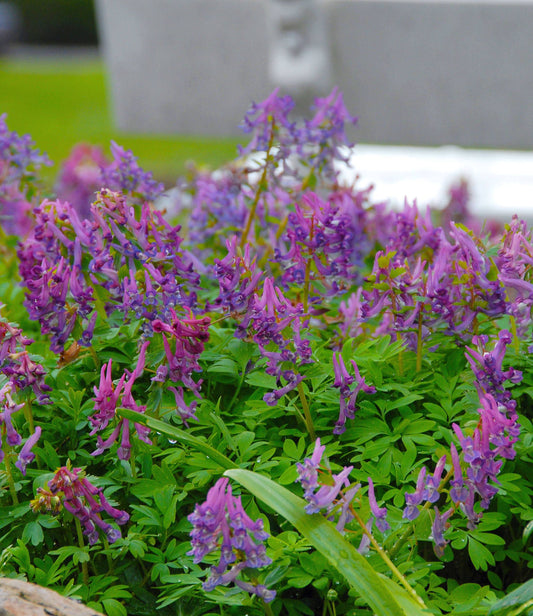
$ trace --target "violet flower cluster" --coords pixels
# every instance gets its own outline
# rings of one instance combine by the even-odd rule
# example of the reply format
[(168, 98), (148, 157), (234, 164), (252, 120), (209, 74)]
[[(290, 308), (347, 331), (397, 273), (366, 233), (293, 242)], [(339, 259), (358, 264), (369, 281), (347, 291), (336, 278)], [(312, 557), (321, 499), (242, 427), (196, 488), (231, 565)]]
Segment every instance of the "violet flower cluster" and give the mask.
[(257, 267), (256, 260), (251, 257), (251, 244), (246, 244), (242, 252), (237, 245), (238, 237), (235, 235), (226, 241), (227, 255), (221, 259), (215, 259), (214, 272), (219, 284), (219, 293), (212, 305), (208, 305), (207, 309), (220, 310), (234, 314), (246, 313), (250, 308), (262, 274), (261, 270)]
[(246, 185), (247, 176), (243, 167), (234, 166), (222, 171), (210, 172), (202, 170), (197, 172), (188, 182), (182, 181), (178, 184), (179, 193), (174, 205), (178, 215), (185, 209), (188, 214), (188, 237), (190, 250), (194, 250), (196, 254), (207, 256), (207, 251), (203, 250), (207, 243), (211, 243), (231, 231), (235, 233), (244, 226), (247, 210), (247, 203), (243, 189)]
[(76, 211), (81, 219), (90, 218), (91, 203), (95, 200), (97, 191), (104, 186), (102, 174), (102, 170), (110, 164), (101, 147), (83, 143), (75, 145), (66, 160), (62, 163), (55, 189), (57, 198), (62, 201), (68, 201)]
[(241, 572), (268, 566), (272, 561), (266, 554), (264, 542), (269, 536), (264, 530), (262, 518), (254, 521), (248, 516), (243, 508), (240, 497), (234, 497), (227, 478), (220, 478), (209, 491), (205, 502), (195, 506), (194, 512), (188, 516), (188, 520), (194, 526), (190, 534), (192, 549), (187, 553), (194, 557), (194, 563), (200, 563), (206, 555), (216, 552), (220, 552), (218, 563), (211, 567), (209, 577), (203, 584), (204, 590), (209, 591), (220, 585), (224, 586), (233, 582), (236, 586), (269, 602), (275, 598), (276, 593), (253, 579), (249, 582), (238, 577)]
[[(492, 499), (498, 492), (498, 474), (505, 459), (515, 458), (514, 444), (518, 441), (520, 427), (517, 421), (516, 404), (504, 386), (506, 380), (516, 384), (522, 380), (522, 374), (511, 367), (504, 371), (502, 365), (506, 349), (512, 340), (510, 333), (504, 329), (499, 334), (492, 350), (487, 350), (488, 336), (474, 336), (472, 342), (477, 348), (467, 347), (466, 356), (476, 378), (475, 384), (480, 400), (478, 411), (481, 420), (471, 434), (465, 434), (458, 424), (451, 424), (460, 445), (460, 453), (454, 442), (450, 444), (451, 469), (447, 476), (450, 486), (449, 493), (452, 507), (443, 514), (434, 506), (435, 514), (433, 522), (432, 535), (437, 555), (441, 556), (447, 543), (443, 534), (448, 519), (458, 507), (466, 516), (468, 529), (474, 530), (482, 516), (482, 511), (487, 509)], [(422, 467), (417, 478), (416, 491), (405, 494), (406, 506), (403, 515), (404, 519), (413, 520), (419, 515), (420, 507), (426, 503), (436, 504), (441, 496), (440, 492), (446, 483), (442, 477), (447, 457), (442, 455), (432, 476), (427, 475), (426, 467)]]
[(31, 503), (31, 507), (34, 512), (44, 512), (58, 514), (63, 507), (79, 520), (84, 529), (83, 532), (88, 538), (89, 545), (93, 545), (99, 540), (99, 531), (103, 531), (109, 543), (113, 543), (122, 536), (120, 530), (102, 518), (104, 511), (117, 525), (125, 525), (129, 519), (128, 513), (111, 506), (105, 497), (102, 490), (93, 485), (86, 477), (83, 469), (63, 466), (56, 471), (54, 476), (48, 483), (48, 489), (38, 488), (36, 497)]
[[(322, 513), (331, 521), (336, 521), (336, 527), (339, 532), (343, 532), (346, 525), (354, 519), (353, 502), (361, 487), (361, 483), (352, 486), (348, 478), (354, 466), (344, 467), (339, 474), (332, 474), (327, 466), (320, 466), (325, 450), (325, 445), (321, 445), (320, 438), (317, 438), (312, 456), (297, 464), (298, 477), (296, 481), (300, 483), (304, 489), (304, 497), (307, 502), (305, 510), (308, 514)], [(374, 521), (381, 532), (387, 531), (390, 527), (386, 520), (387, 512), (386, 507), (379, 507), (376, 500), (373, 481), (369, 476), (368, 481), (368, 500), (372, 516), (365, 527), (369, 531)], [(362, 541), (362, 547), (366, 548), (366, 541)]]
[[(392, 333), (401, 334), (413, 349), (419, 337), (426, 338), (430, 333), (438, 330), (462, 336), (467, 335), (482, 314), (491, 319), (510, 312), (503, 281), (499, 276), (497, 265), (484, 248), (468, 231), (452, 223), (448, 238), (442, 228), (434, 227), (428, 215), (422, 217), (416, 207), (406, 207), (403, 212), (397, 214), (397, 222), (386, 249), (376, 254), (373, 270), (366, 280), (372, 284), (372, 288), (362, 292), (361, 318), (365, 320), (375, 318), (380, 320), (380, 326), (376, 328), (375, 334)], [(522, 286), (520, 280), (513, 279), (515, 285)]]
[[(191, 241), (190, 250), (201, 256), (208, 240), (211, 250), (224, 247), (222, 231), (228, 233), (246, 233), (241, 243), (251, 242), (266, 255), (279, 239), (278, 233), (287, 217), (291, 204), (299, 201), (304, 192), (312, 187), (316, 190), (329, 190), (338, 188), (338, 162), (346, 162), (350, 144), (345, 132), (346, 125), (356, 121), (347, 111), (340, 92), (335, 88), (329, 96), (317, 100), (310, 120), (293, 120), (290, 116), (294, 104), (290, 97), (280, 95), (276, 89), (262, 102), (254, 103), (245, 117), (242, 129), (251, 136), (247, 146), (239, 148), (240, 160), (212, 173), (196, 170), (189, 180), (180, 184), (174, 208), (177, 212), (189, 211), (188, 221)], [(357, 263), (359, 229), (352, 227), (346, 235), (355, 234), (347, 240), (350, 245), (345, 259)], [(255, 230), (256, 225), (261, 227), (258, 235)]]
[(97, 317), (96, 305), (103, 306), (107, 315), (119, 310), (125, 316), (143, 319), (143, 330), (146, 336), (152, 336), (152, 320), (157, 319), (169, 319), (172, 307), (190, 307), (196, 303), (195, 289), (199, 279), (194, 270), (193, 263), (181, 249), (180, 227), (171, 225), (147, 202), (137, 208), (127, 204), (125, 197), (106, 189), (100, 192), (98, 198), (91, 206), (92, 220), (81, 220), (68, 202), (44, 201), (36, 210), (36, 224), (32, 233), (21, 245), (18, 251), (21, 278), (27, 290), (25, 304), (32, 318), (40, 322), (43, 333), (51, 333), (51, 349), (58, 353), (62, 352), (70, 336), (78, 331), (77, 340), (80, 345), (90, 345)]
[(355, 376), (351, 376), (348, 372), (341, 353), (333, 353), (333, 367), (335, 379), (332, 385), (340, 391), (340, 408), (339, 417), (334, 428), (333, 433), (339, 435), (345, 432), (346, 428), (345, 424), (347, 419), (354, 419), (357, 408), (356, 404), (358, 395), (360, 391), (367, 393), (375, 393), (375, 387), (366, 384), (365, 378), (361, 376), (355, 360), (351, 361)]
[(525, 336), (532, 323), (533, 293), (532, 269), (533, 263), (533, 237), (525, 222), (514, 216), (511, 224), (507, 226), (500, 243), (500, 248), (495, 260), (500, 273), (499, 277), (505, 288), (508, 304), (508, 313), (514, 318), (517, 334), (521, 337)]
[(32, 226), (31, 210), (38, 199), (36, 177), (42, 165), (51, 165), (52, 163), (45, 154), (41, 154), (35, 147), (29, 135), (20, 136), (16, 133), (9, 130), (6, 123), (6, 114), (1, 114), (0, 119), (0, 225), (6, 234), (16, 235), (20, 237), (25, 236)]
[(303, 378), (298, 369), (303, 365), (311, 362), (311, 348), (308, 340), (301, 335), (307, 326), (308, 321), (301, 304), (292, 304), (274, 284), (272, 278), (265, 277), (261, 295), (255, 293), (252, 300), (248, 305), (246, 313), (242, 316), (237, 326), (235, 335), (240, 338), (251, 337), (257, 344), (261, 354), (267, 361), (265, 372), (276, 377), (278, 387), (275, 391), (265, 394), (264, 399), (271, 406), (275, 406), (280, 398), (297, 387)]
[(305, 120), (292, 120), (290, 116), (295, 104), (289, 96), (278, 96), (279, 89), (274, 90), (263, 102), (253, 104), (245, 117), (242, 127), (245, 132), (251, 135), (248, 145), (240, 150), (241, 155), (264, 151), (271, 160), (267, 160), (263, 163), (271, 168), (270, 173), (274, 173), (279, 163), (297, 179), (302, 180), (302, 171), (309, 182), (309, 169), (316, 178), (321, 176), (328, 181), (335, 181), (338, 173), (336, 162), (347, 160), (348, 150), (352, 145), (346, 135), (346, 125), (355, 125), (357, 121), (348, 111), (344, 104), (342, 93), (335, 87), (328, 96), (316, 99), (312, 118)]
[[(25, 404), (18, 404), (13, 400), (11, 383), (6, 383), (0, 390), (0, 463), (4, 460), (6, 454), (12, 455), (8, 448), (18, 447), (22, 442), (22, 437), (15, 427), (13, 421), (13, 414), (22, 409)], [(37, 426), (33, 434), (29, 436), (20, 450), (15, 465), (25, 476), (26, 472), (26, 468), (35, 458), (35, 454), (31, 451), (41, 436), (41, 427)], [(2, 442), (2, 434), (5, 435), (5, 443)]]
[(278, 241), (275, 250), (275, 259), (284, 267), (280, 280), (286, 289), (294, 284), (310, 286), (312, 290), (310, 296), (311, 301), (323, 301), (322, 292), (325, 287), (326, 295), (335, 295), (361, 281), (360, 271), (366, 257), (372, 246), (365, 231), (364, 222), (366, 215), (362, 205), (356, 196), (345, 191), (336, 191), (326, 201), (313, 192), (308, 192), (303, 195), (299, 203), (295, 203), (293, 212), (288, 213), (288, 222), (286, 230)]
[(139, 166), (138, 161), (131, 150), (127, 150), (113, 141), (112, 140), (111, 147), (112, 161), (101, 168), (102, 176), (102, 185), (111, 190), (116, 192), (120, 192), (128, 197), (131, 202), (141, 204), (154, 201), (164, 192), (164, 184), (153, 179), (153, 174), (144, 170)]
[(46, 373), (42, 365), (32, 360), (27, 348), (33, 341), (22, 334), (22, 330), (15, 325), (0, 319), (0, 373), (6, 376), (11, 384), (18, 390), (32, 389), (38, 403), (45, 404), (50, 402), (48, 393), (51, 389), (45, 382)]

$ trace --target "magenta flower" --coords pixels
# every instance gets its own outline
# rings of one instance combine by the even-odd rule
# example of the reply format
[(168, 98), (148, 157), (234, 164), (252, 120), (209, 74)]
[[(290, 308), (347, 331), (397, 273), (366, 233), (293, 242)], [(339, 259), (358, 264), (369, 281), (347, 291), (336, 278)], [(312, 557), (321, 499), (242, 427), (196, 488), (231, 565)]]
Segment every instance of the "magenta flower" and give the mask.
[[(110, 543), (114, 543), (121, 535), (120, 531), (109, 523), (102, 519), (102, 512), (107, 513), (117, 525), (124, 525), (129, 519), (129, 514), (110, 505), (103, 494), (103, 491), (89, 482), (81, 468), (69, 468), (64, 466), (58, 469), (53, 477), (47, 484), (52, 495), (60, 498), (65, 509), (80, 520), (88, 539), (89, 544), (93, 545), (98, 541), (99, 535), (98, 529), (102, 530)], [(47, 499), (38, 497), (32, 504), (32, 508), (35, 512), (40, 511), (42, 506), (46, 503)], [(39, 488), (38, 493), (46, 497), (45, 490)]]
[[(136, 366), (133, 372), (123, 374), (116, 385), (113, 384), (111, 371), (112, 360), (102, 366), (99, 387), (95, 387), (94, 410), (97, 412), (88, 418), (93, 427), (90, 433), (92, 435), (105, 429), (111, 421), (115, 421), (117, 408), (121, 406), (139, 413), (144, 413), (147, 407), (138, 405), (132, 394), (132, 389), (135, 382), (144, 372), (146, 350), (150, 343), (146, 340), (141, 346)], [(112, 446), (121, 435), (120, 442), (117, 452), (118, 459), (129, 461), (131, 450), (130, 432), (132, 428), (130, 421), (124, 418), (120, 418), (109, 436), (105, 440), (98, 434), (97, 439), (98, 448), (90, 455), (96, 456), (101, 454)], [(134, 422), (133, 426), (136, 436), (140, 440), (150, 444), (151, 442), (148, 437), (150, 429), (140, 423)]]

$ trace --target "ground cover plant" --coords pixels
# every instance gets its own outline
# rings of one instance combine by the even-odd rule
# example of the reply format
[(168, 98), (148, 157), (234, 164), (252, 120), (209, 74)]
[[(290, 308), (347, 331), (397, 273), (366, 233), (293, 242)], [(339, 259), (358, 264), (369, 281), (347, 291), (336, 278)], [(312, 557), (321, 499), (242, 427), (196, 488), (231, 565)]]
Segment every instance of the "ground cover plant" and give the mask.
[(0, 119), (1, 308), (0, 333), (1, 474), (0, 561), (2, 575), (26, 579), (74, 597), (111, 616), (130, 614), (420, 615), (425, 614), (532, 614), (531, 398), (533, 390), (531, 334), (533, 238), (525, 223), (514, 218), (503, 228), (484, 226), (468, 216), (466, 184), (451, 188), (449, 204), (435, 212), (408, 202), (400, 212), (373, 201), (372, 190), (360, 179), (350, 186), (339, 182), (338, 169), (347, 156), (345, 125), (355, 122), (336, 90), (316, 103), (309, 120), (291, 120), (292, 100), (274, 93), (247, 113), (243, 126), (250, 139), (235, 161), (212, 172), (193, 168), (160, 210), (162, 186), (140, 167), (132, 153), (113, 142), (110, 153), (80, 145), (63, 164), (52, 195), (38, 181), (47, 157)]

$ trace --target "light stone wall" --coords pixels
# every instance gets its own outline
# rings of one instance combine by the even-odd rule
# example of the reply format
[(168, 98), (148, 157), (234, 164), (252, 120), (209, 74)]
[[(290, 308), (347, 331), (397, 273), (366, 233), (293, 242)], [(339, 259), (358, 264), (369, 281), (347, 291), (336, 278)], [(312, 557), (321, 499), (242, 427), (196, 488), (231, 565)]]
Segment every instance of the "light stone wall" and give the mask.
[[(331, 75), (321, 82), (337, 84), (344, 93), (346, 106), (360, 118), (355, 138), (361, 142), (397, 144), (439, 145), (451, 143), (464, 146), (532, 149), (533, 138), (533, 2), (397, 0), (318, 0), (326, 30), (326, 66), (331, 66)], [(111, 97), (118, 129), (134, 132), (226, 135), (239, 134), (238, 126), (251, 101), (263, 99), (273, 87), (269, 62), (271, 0), (100, 0), (97, 4), (102, 45), (108, 68)]]

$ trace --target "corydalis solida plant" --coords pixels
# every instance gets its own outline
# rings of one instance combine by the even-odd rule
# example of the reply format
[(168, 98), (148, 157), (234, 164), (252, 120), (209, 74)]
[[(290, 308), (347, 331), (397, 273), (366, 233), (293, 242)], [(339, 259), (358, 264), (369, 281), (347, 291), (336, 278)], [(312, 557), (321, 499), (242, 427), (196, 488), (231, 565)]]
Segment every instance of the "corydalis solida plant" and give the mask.
[[(314, 441), (298, 425), (295, 411), (307, 401), (309, 435), (313, 428), (329, 448), (332, 473), (324, 460), (310, 455), (318, 477), (308, 488), (311, 509), (326, 513), (372, 563), (376, 539), (393, 554), (392, 539), (405, 529), (421, 543), (429, 538), (422, 525), (429, 516), (437, 555), (450, 551), (446, 543), (467, 526), (481, 525), (504, 501), (502, 493), (493, 493), (502, 470), (518, 462), (511, 452), (519, 448), (516, 417), (503, 391), (519, 385), (501, 349), (512, 351), (505, 331), (529, 331), (528, 229), (515, 222), (502, 243), (490, 246), (460, 226), (438, 227), (428, 214), (408, 205), (398, 214), (372, 204), (372, 192), (339, 185), (334, 166), (345, 154), (327, 139), (342, 125), (332, 119), (343, 115), (335, 92), (312, 123), (293, 123), (287, 116), (290, 103), (274, 95), (256, 107), (252, 129), (263, 154), (191, 180), (181, 214), (192, 218), (188, 237), (144, 198), (134, 195), (118, 167), (106, 186), (95, 199), (88, 216), (76, 216), (64, 200), (40, 203), (33, 233), (19, 248), (28, 308), (45, 333), (36, 342), (54, 347), (45, 359), (54, 407), (33, 406), (39, 424), (61, 461), (54, 462), (42, 436), (34, 450), (51, 472), (70, 455), (75, 469), (85, 466), (105, 483), (132, 517), (109, 551), (123, 582), (122, 566), (133, 567), (149, 593), (180, 603), (185, 580), (195, 580), (186, 592), (199, 607), (201, 537), (214, 548), (201, 557), (212, 569), (206, 585), (212, 600), (250, 602), (238, 589), (266, 599), (270, 575), (279, 575), (273, 610), (309, 595), (329, 607), (326, 590), (310, 585), (302, 592), (276, 566), (293, 570), (310, 562), (288, 543), (279, 548), (289, 529), (277, 516), (270, 516), (271, 535), (259, 562), (276, 561), (268, 574), (249, 566), (262, 539), (248, 528), (250, 543), (237, 544), (237, 518), (245, 508), (253, 526), (261, 515), (246, 495), (238, 507), (227, 484), (218, 484), (220, 455), (286, 483), (295, 477), (282, 474)], [(457, 351), (464, 364), (452, 409), (436, 426), (417, 428), (441, 401), (430, 389), (439, 381), (453, 383)], [(196, 499), (200, 504), (191, 524), (199, 533), (189, 556), (181, 543)], [(201, 493), (213, 484), (207, 500), (219, 513), (220, 528), (208, 527), (210, 516)], [(135, 427), (155, 422), (149, 440), (129, 438)], [(352, 597), (339, 588), (338, 614), (353, 607)], [(38, 493), (53, 512), (57, 494)], [(413, 560), (400, 552), (396, 561), (408, 570)], [(411, 508), (408, 519), (401, 520), (404, 493)], [(93, 546), (95, 567), (105, 567), (105, 560)], [(58, 531), (47, 529), (59, 545), (68, 542)], [(82, 502), (73, 508), (83, 519), (88, 512)], [(64, 433), (51, 441), (58, 423), (65, 423)], [(353, 514), (360, 515), (362, 523), (353, 535)], [(24, 430), (22, 409), (12, 414)], [(91, 458), (97, 434), (101, 451)], [(103, 510), (95, 514), (116, 526)], [(172, 568), (188, 578), (170, 578)], [(169, 424), (178, 416), (179, 431)], [(224, 581), (233, 587), (225, 595)]]

